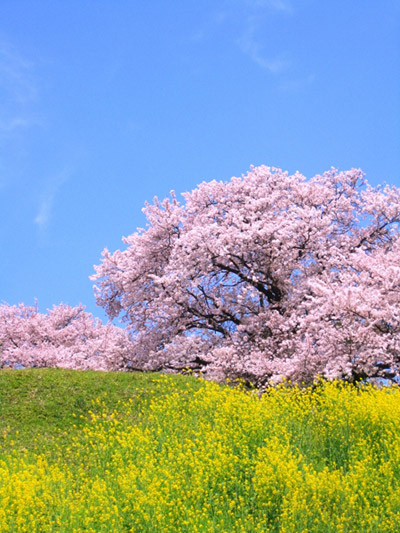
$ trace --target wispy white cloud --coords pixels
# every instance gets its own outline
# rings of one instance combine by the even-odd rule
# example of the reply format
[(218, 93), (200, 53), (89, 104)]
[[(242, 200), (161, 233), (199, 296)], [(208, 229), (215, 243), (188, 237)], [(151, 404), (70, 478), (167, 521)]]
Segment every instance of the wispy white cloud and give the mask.
[(30, 128), (34, 126), (41, 126), (44, 122), (33, 114), (27, 114), (24, 116), (12, 116), (12, 113), (11, 116), (5, 117), (0, 118), (0, 137), (11, 136), (12, 134), (21, 132)]
[(5, 92), (7, 100), (22, 104), (35, 100), (37, 96), (37, 86), (34, 79), (34, 63), (23, 57), (16, 48), (11, 43), (2, 41), (0, 44), (0, 89)]
[(205, 37), (205, 33), (204, 28), (200, 28), (194, 31), (193, 31), (190, 37), (193, 42), (199, 42), (203, 41)]
[(244, 0), (245, 3), (250, 7), (261, 9), (267, 9), (284, 12), (289, 14), (293, 14), (294, 10), (292, 4), (287, 0)]
[(295, 10), (290, 0), (232, 0), (242, 7), (242, 31), (237, 43), (242, 52), (248, 56), (252, 61), (275, 77), (277, 86), (281, 90), (287, 92), (294, 92), (302, 90), (313, 83), (315, 79), (315, 74), (301, 72), (293, 59), (295, 55), (291, 50), (285, 49), (280, 50), (269, 46), (268, 37), (264, 29), (273, 15), (275, 25), (278, 20), (284, 25), (283, 16), (290, 17), (295, 16)]
[(69, 168), (64, 170), (50, 178), (45, 185), (39, 199), (39, 204), (36, 216), (34, 222), (41, 232), (45, 231), (48, 227), (53, 213), (53, 209), (56, 197), (62, 186), (72, 175), (72, 170)]
[(51, 211), (54, 201), (54, 194), (49, 194), (44, 197), (41, 200), (38, 212), (34, 220), (35, 224), (40, 228), (38, 229), (44, 230), (48, 225), (50, 219)]
[(238, 40), (237, 43), (244, 54), (245, 54), (254, 62), (262, 68), (269, 71), (272, 74), (277, 74), (285, 70), (290, 66), (290, 62), (282, 57), (268, 57), (264, 47), (256, 36), (258, 25), (253, 17), (249, 17), (247, 20), (246, 26), (241, 36)]
[(276, 51), (276, 42), (273, 52), (271, 44), (267, 42), (267, 34), (265, 30), (271, 17), (278, 18), (295, 15), (295, 11), (290, 0), (225, 0), (218, 9), (212, 12), (207, 29), (203, 26), (192, 32), (191, 39), (195, 41), (202, 41), (211, 33), (215, 33), (215, 27), (219, 31), (223, 30), (229, 35), (233, 42), (247, 57), (261, 68), (272, 74), (278, 74), (287, 70), (292, 64), (285, 50)]
[(237, 43), (242, 51), (253, 61), (262, 68), (268, 70), (270, 73), (275, 74), (279, 73), (287, 69), (290, 64), (289, 61), (285, 60), (280, 57), (267, 57), (263, 47), (255, 36), (255, 27), (252, 23), (248, 25)]
[(38, 85), (35, 74), (35, 66), (33, 62), (25, 58), (10, 42), (0, 41), (0, 133), (2, 137), (11, 136), (33, 126), (40, 124), (40, 120), (38, 118), (34, 108), (36, 102), (38, 98)]
[(284, 81), (280, 84), (281, 89), (288, 92), (293, 92), (301, 90), (305, 88), (314, 83), (315, 79), (315, 74), (310, 74), (307, 76), (301, 77), (299, 78), (291, 79)]

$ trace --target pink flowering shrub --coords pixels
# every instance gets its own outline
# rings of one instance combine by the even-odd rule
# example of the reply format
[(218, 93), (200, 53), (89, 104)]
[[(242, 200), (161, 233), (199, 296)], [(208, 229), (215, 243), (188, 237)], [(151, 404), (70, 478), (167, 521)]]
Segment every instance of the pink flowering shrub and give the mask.
[(111, 324), (103, 325), (101, 321), (85, 311), (83, 306), (72, 307), (63, 304), (56, 306), (46, 314), (39, 313), (36, 307), (29, 307), (22, 304), (18, 306), (10, 306), (5, 304), (0, 306), (0, 367), (13, 367), (18, 364), (27, 367), (57, 367), (74, 369), (113, 370), (127, 367), (128, 362), (132, 362), (131, 349), (131, 343), (129, 337), (125, 331)]
[(307, 181), (300, 173), (291, 174), (262, 166), (251, 170), (247, 175), (224, 182), (203, 183), (190, 193), (183, 194), (183, 204), (171, 193), (171, 198), (145, 205), (148, 226), (123, 239), (125, 251), (103, 251), (103, 259), (93, 276), (98, 304), (103, 306), (111, 319), (121, 315), (132, 335), (134, 364), (144, 369), (167, 369), (174, 371), (189, 367), (212, 378), (240, 377), (260, 385), (283, 378), (309, 382), (318, 375), (352, 381), (370, 377), (395, 378), (399, 370), (400, 296), (400, 191), (394, 187), (373, 188), (366, 183), (360, 170), (340, 172), (334, 169)]

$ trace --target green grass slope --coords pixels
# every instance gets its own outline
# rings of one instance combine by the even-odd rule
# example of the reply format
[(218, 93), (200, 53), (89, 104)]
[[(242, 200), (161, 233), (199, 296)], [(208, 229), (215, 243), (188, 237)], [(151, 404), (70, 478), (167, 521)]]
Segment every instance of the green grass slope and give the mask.
[[(16, 447), (41, 450), (56, 436), (70, 440), (73, 434), (78, 433), (86, 421), (89, 411), (99, 411), (99, 404), (93, 401), (98, 399), (106, 403), (108, 409), (113, 410), (119, 403), (133, 398), (137, 411), (156, 394), (161, 394), (160, 387), (162, 383), (167, 390), (169, 386), (155, 373), (134, 373), (81, 371), (45, 368), (39, 369), (10, 370), (6, 369), (0, 371), (0, 436), (8, 438), (3, 438), (2, 449), (5, 450)], [(178, 389), (190, 387), (195, 392), (202, 384), (194, 378), (177, 375), (170, 377)]]
[(0, 531), (33, 533), (116, 532), (193, 532), (360, 533), (388, 533), (400, 531), (400, 388), (357, 387), (340, 383), (319, 383), (314, 388), (278, 387), (270, 390), (260, 399), (254, 394), (190, 377), (155, 374), (84, 372), (46, 369), (0, 371)]

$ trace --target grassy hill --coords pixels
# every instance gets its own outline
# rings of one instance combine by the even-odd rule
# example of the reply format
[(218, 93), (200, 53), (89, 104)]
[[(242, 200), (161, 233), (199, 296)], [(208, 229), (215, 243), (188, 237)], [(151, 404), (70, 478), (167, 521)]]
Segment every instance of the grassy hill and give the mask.
[[(170, 384), (165, 383), (160, 374), (152, 373), (136, 373), (79, 371), (47, 368), (41, 369), (10, 370), (6, 369), (0, 371), (0, 436), (8, 436), (3, 441), (3, 451), (17, 448), (42, 451), (56, 436), (67, 441), (80, 432), (87, 419), (89, 411), (100, 412), (102, 408), (96, 399), (106, 403), (108, 410), (113, 410), (120, 403), (130, 399), (134, 400), (135, 409), (140, 410), (141, 406), (157, 395), (170, 388)], [(202, 383), (193, 378), (178, 375), (170, 377), (175, 387), (197, 391)]]
[(158, 374), (82, 372), (51, 369), (0, 370), (0, 531), (53, 532), (258, 532), (392, 532), (400, 530), (400, 390), (321, 383), (313, 388), (279, 387), (268, 391), (261, 399), (242, 390), (183, 376), (169, 376)]

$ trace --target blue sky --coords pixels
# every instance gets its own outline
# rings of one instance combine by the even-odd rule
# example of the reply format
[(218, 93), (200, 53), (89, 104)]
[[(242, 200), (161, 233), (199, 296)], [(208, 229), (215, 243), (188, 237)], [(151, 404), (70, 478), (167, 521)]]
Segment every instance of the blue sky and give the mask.
[(373, 185), (384, 182), (400, 186), (400, 3), (396, 0), (106, 0), (0, 0), (0, 250), (0, 302), (33, 304), (36, 297), (41, 311), (63, 302), (73, 305), (83, 302), (94, 315), (104, 318), (104, 312), (96, 306), (90, 279), (94, 264), (99, 264), (102, 248), (124, 248), (120, 239), (146, 223), (140, 208), (155, 196), (165, 197), (172, 188), (178, 193), (195, 188), (201, 181), (224, 180), (246, 173), (250, 165), (266, 164), (311, 177), (334, 166), (340, 169), (362, 168)]

